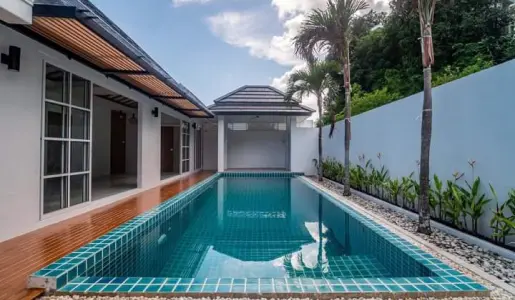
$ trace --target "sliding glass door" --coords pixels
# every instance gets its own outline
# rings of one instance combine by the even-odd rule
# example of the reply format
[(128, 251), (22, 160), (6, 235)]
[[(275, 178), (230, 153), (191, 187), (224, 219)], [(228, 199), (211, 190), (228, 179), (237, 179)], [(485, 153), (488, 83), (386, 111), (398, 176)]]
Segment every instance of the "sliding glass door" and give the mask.
[(90, 159), (91, 141), (91, 82), (47, 63), (45, 69), (43, 111), (42, 150), (42, 213), (46, 214), (82, 203), (90, 201), (91, 171)]

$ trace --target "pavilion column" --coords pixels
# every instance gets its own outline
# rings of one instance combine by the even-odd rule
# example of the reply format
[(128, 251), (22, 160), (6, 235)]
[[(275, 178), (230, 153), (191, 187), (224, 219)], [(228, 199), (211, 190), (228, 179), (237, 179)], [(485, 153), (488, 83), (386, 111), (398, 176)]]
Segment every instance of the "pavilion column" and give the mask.
[(218, 150), (217, 154), (218, 158), (218, 172), (223, 172), (225, 169), (225, 160), (226, 156), (225, 154), (226, 150), (226, 146), (225, 125), (225, 121), (223, 116), (219, 116), (218, 119)]

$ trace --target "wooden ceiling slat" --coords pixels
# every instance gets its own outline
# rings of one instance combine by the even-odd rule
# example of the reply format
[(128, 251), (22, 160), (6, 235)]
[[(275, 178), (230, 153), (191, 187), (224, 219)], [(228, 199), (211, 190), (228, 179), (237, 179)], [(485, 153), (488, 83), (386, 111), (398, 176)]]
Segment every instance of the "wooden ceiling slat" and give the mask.
[(106, 63), (93, 56), (92, 56), (84, 52), (82, 48), (83, 45), (78, 44), (76, 45), (71, 45), (69, 40), (55, 36), (55, 35), (48, 33), (38, 29), (33, 30), (35, 31), (49, 39), (52, 40), (57, 43), (62, 45), (69, 50), (75, 53), (77, 53), (84, 58), (103, 68), (105, 68)]
[[(45, 27), (45, 28), (52, 38), (59, 40), (63, 42), (63, 46), (68, 47), (72, 47), (79, 50), (79, 54), (86, 55), (92, 57), (96, 60), (100, 61), (96, 56), (91, 54), (91, 50), (101, 51), (99, 52), (103, 54), (103, 50), (95, 45), (87, 45), (90, 51), (85, 51), (84, 46), (87, 42), (87, 38), (76, 32), (73, 32), (73, 37), (69, 36), (73, 28), (69, 28), (69, 24), (61, 24), (64, 22), (59, 19), (45, 18), (37, 23), (41, 22)], [(58, 35), (55, 29), (59, 30), (62, 34)], [(77, 40), (77, 36), (80, 37), (80, 41)]]
[[(75, 19), (71, 19), (48, 17), (36, 17), (29, 28), (39, 34), (96, 65), (102, 69), (123, 70), (130, 70), (145, 71), (145, 69), (112, 45)], [(182, 97), (174, 89), (158, 78), (154, 75), (128, 74), (120, 74), (119, 77), (125, 80), (152, 95), (160, 95), (174, 97)], [(200, 109), (202, 108), (186, 99), (161, 99), (161, 100), (178, 109)], [(183, 112), (188, 115), (203, 116), (210, 116), (202, 111)]]
[(187, 109), (193, 109), (197, 108), (197, 106), (188, 101), (173, 99), (166, 101), (172, 103), (182, 108)]
[[(59, 42), (65, 47), (69, 48), (73, 48), (82, 56), (87, 56), (94, 59), (96, 62), (100, 62), (104, 65), (110, 66), (114, 69), (135, 70), (143, 70), (141, 67), (104, 41), (97, 37), (91, 31), (75, 20), (66, 20), (54, 18), (36, 18), (34, 25), (38, 28), (42, 26), (45, 30), (50, 38)], [(91, 36), (95, 37), (92, 41)], [(111, 48), (108, 50), (105, 48)]]

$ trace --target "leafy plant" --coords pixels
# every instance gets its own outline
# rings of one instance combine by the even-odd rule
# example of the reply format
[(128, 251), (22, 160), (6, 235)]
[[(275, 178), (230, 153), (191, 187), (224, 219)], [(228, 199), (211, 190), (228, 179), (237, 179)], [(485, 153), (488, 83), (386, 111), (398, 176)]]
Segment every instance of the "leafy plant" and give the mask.
[(386, 184), (386, 187), (390, 196), (390, 198), (397, 206), (398, 204), (398, 197), (401, 191), (402, 186), (400, 181), (396, 178), (397, 179), (389, 179)]
[[(440, 219), (442, 219), (442, 214), (443, 208), (442, 210), (443, 202), (446, 200), (444, 199), (447, 195), (443, 188), (443, 183), (440, 179), (436, 174), (434, 174), (433, 179), (433, 186), (431, 190), (430, 197), (430, 204), (432, 211), (433, 209), (434, 216), (436, 216)], [(440, 208), (439, 209), (438, 216), (436, 212), (436, 207)]]
[(408, 176), (410, 177), (402, 177), (402, 186), (401, 191), (402, 189), (403, 200), (407, 202), (408, 203), (408, 207), (412, 210), (414, 209), (415, 201), (417, 197), (417, 195), (415, 191), (414, 190), (414, 182), (412, 178), (412, 177), (414, 173), (413, 172)]
[(515, 203), (515, 192), (510, 191), (508, 200), (499, 206), (499, 203), (497, 195), (492, 185), (490, 183), (490, 189), (494, 198), (496, 202), (496, 209), (493, 213), (493, 217), (490, 221), (490, 226), (493, 230), (492, 236), (496, 242), (500, 242), (505, 244), (506, 238), (511, 235), (515, 235), (515, 218), (512, 214), (512, 217), (507, 217), (504, 213), (505, 208), (508, 207), (513, 212), (512, 208)]
[(457, 227), (461, 227), (460, 218), (462, 214), (462, 203), (461, 198), (463, 197), (461, 189), (452, 181), (448, 180), (447, 183), (447, 190), (445, 194), (444, 201), (443, 205), (444, 209), (445, 218), (450, 221), (453, 225)]
[[(476, 235), (478, 232), (478, 221), (483, 214), (486, 206), (492, 199), (487, 198), (485, 194), (480, 192), (480, 184), (481, 182), (480, 177), (476, 177), (472, 185), (466, 182), (467, 188), (461, 188), (464, 197), (462, 198), (463, 202), (463, 209), (466, 214), (471, 217), (472, 223), (472, 230)], [(464, 226), (467, 227), (465, 219), (464, 221)]]

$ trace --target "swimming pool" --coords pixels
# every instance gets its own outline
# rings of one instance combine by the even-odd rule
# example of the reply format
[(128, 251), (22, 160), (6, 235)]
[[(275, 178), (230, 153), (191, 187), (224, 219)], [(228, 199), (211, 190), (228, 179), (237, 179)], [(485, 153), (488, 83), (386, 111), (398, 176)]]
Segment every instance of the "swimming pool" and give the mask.
[(478, 294), (487, 292), (484, 287), (455, 270), (315, 187), (305, 178), (292, 173), (275, 172), (271, 173), (231, 173), (217, 174), (146, 213), (122, 225), (111, 232), (39, 271), (29, 278), (33, 286), (47, 286), (60, 292), (89, 293), (209, 293), (314, 294), (343, 294), (412, 293), (416, 294), (435, 293)]

